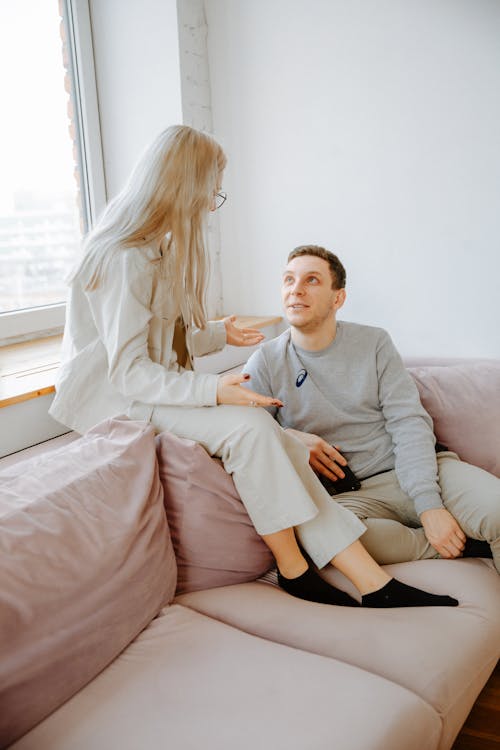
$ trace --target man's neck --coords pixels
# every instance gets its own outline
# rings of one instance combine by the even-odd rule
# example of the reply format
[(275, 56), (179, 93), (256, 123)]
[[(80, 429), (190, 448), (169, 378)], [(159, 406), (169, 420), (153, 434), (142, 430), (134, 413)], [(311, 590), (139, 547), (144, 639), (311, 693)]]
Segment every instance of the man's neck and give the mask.
[(305, 331), (291, 326), (291, 334), (292, 342), (298, 347), (307, 351), (320, 351), (327, 348), (335, 339), (337, 331), (337, 323), (335, 318), (328, 326), (311, 332)]

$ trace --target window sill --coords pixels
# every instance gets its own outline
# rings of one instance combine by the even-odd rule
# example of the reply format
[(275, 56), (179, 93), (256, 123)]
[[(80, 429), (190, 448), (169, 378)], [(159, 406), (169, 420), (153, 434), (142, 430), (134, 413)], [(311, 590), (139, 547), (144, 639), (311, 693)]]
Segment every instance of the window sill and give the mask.
[(54, 392), (55, 375), (59, 366), (62, 335), (58, 335), (0, 347), (0, 359), (2, 363), (0, 374), (0, 408), (5, 407)]

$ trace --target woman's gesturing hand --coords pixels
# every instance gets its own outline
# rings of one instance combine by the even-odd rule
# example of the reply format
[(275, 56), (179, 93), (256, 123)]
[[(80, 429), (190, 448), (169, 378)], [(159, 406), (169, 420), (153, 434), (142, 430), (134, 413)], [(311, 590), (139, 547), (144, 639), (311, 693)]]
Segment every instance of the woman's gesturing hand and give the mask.
[(237, 319), (235, 315), (224, 318), (223, 320), (226, 330), (226, 334), (227, 344), (235, 346), (252, 346), (259, 343), (264, 339), (264, 335), (258, 329), (244, 328), (239, 328), (234, 325), (234, 321)]
[(219, 377), (217, 388), (217, 404), (223, 404), (253, 406), (273, 406), (280, 407), (284, 404), (278, 399), (264, 396), (241, 386), (241, 383), (246, 382), (251, 378), (246, 374), (227, 374)]

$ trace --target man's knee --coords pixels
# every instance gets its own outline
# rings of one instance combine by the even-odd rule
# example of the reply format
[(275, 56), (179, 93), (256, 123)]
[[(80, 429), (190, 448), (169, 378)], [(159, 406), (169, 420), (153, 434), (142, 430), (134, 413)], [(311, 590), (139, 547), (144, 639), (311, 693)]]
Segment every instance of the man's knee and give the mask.
[(485, 495), (480, 500), (478, 497), (478, 503), (482, 510), (483, 520), (482, 518), (481, 526), (484, 531), (484, 538), (489, 539), (490, 543), (500, 536), (500, 487), (499, 491), (495, 493), (491, 492)]

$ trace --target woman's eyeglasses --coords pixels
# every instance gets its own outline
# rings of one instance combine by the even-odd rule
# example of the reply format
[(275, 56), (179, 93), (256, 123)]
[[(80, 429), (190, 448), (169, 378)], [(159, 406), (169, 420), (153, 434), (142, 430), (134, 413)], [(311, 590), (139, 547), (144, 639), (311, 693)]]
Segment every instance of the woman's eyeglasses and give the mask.
[(227, 194), (224, 192), (217, 192), (214, 197), (214, 200), (215, 210), (219, 209), (224, 203), (225, 202), (227, 198)]

